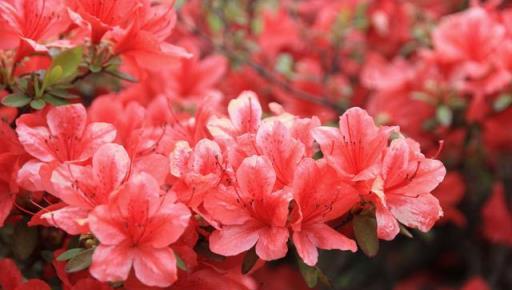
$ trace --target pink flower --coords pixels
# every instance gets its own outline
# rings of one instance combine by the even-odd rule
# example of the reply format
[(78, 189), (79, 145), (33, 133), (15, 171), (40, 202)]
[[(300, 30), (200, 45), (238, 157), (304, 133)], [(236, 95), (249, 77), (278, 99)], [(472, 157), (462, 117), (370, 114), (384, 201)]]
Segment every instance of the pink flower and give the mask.
[(224, 173), (223, 165), (224, 167), (222, 152), (218, 145), (213, 141), (206, 139), (202, 139), (196, 145), (193, 150), (186, 141), (180, 141), (176, 143), (174, 151), (170, 154), (170, 171), (172, 175), (178, 178), (177, 182), (173, 184), (172, 190), (176, 192), (179, 200), (185, 203), (194, 209), (197, 209), (204, 199), (207, 193), (215, 188), (219, 184)]
[(96, 44), (100, 42), (105, 33), (117, 26), (123, 26), (132, 21), (137, 10), (142, 6), (139, 1), (113, 0), (68, 0), (70, 8), (70, 14), (71, 18), (77, 25), (86, 27), (90, 30), (92, 42)]
[(46, 220), (49, 224), (60, 228), (71, 234), (87, 233), (87, 214), (98, 205), (106, 204), (112, 192), (118, 189), (127, 178), (131, 167), (131, 161), (126, 151), (122, 146), (115, 144), (105, 144), (97, 150), (92, 159), (92, 166), (82, 166), (71, 164), (63, 164), (56, 168), (51, 175), (50, 181), (52, 185), (51, 193), (62, 200), (67, 206), (43, 214), (42, 218)]
[(189, 221), (190, 212), (183, 204), (175, 203), (171, 195), (160, 195), (160, 190), (156, 181), (149, 175), (142, 173), (132, 178), (107, 204), (96, 207), (89, 217), (90, 228), (92, 232), (99, 240), (100, 244), (95, 250), (90, 271), (93, 276), (101, 281), (125, 281), (133, 266), (136, 277), (143, 283), (149, 286), (168, 287), (177, 280), (176, 258), (175, 254), (169, 246), (176, 241), (183, 233)]
[[(158, 23), (154, 23), (151, 18), (145, 18), (144, 15), (136, 15), (132, 24), (125, 28), (118, 28), (113, 30), (114, 54), (122, 56), (124, 61), (129, 65), (154, 71), (163, 68), (177, 65), (180, 58), (189, 58), (193, 56), (183, 48), (166, 42)], [(173, 15), (169, 20), (171, 28), (164, 29), (168, 35), (175, 23)], [(168, 9), (164, 13), (175, 14), (174, 10)], [(156, 15), (164, 17), (160, 10)], [(156, 9), (158, 8), (150, 7), (146, 9)]]
[(425, 232), (431, 229), (434, 224), (443, 214), (439, 202), (431, 193), (442, 181), (446, 173), (446, 169), (440, 161), (427, 158), (420, 152), (419, 144), (410, 139), (400, 138), (392, 141), (383, 158), (382, 165), (379, 175), (373, 184), (372, 190), (376, 195), (376, 212), (378, 235), (380, 239), (391, 240), (399, 233), (399, 226), (397, 220), (406, 226), (416, 228)]
[(16, 179), (17, 173), (21, 164), (26, 161), (29, 157), (25, 152), (20, 144), (14, 131), (8, 124), (0, 120), (0, 227), (3, 225), (9, 214), (15, 201), (16, 195), (19, 189)]
[(378, 172), (380, 159), (386, 148), (390, 134), (393, 128), (389, 127), (377, 127), (372, 119), (367, 112), (362, 109), (356, 107), (348, 110), (340, 117), (339, 124), (339, 129), (331, 127), (319, 127), (312, 130), (313, 136), (320, 145), (321, 150), (329, 164), (338, 171), (341, 176), (353, 181), (362, 181), (369, 180), (375, 177)]
[(35, 158), (24, 164), (18, 174), (18, 183), (27, 189), (35, 191), (44, 189), (43, 182), (39, 174), (41, 170), (47, 171), (43, 175), (49, 177), (49, 173), (46, 165), (52, 163), (70, 163), (87, 161), (101, 145), (111, 142), (115, 139), (116, 131), (112, 125), (105, 123), (88, 123), (86, 111), (82, 104), (73, 104), (50, 109), (44, 119), (40, 112), (23, 115), (16, 120), (18, 137), (26, 152)]
[(331, 250), (331, 249), (348, 250), (355, 252), (357, 248), (355, 242), (349, 239), (326, 224), (326, 223), (339, 217), (348, 212), (359, 200), (359, 196), (356, 190), (349, 185), (342, 182), (338, 177), (335, 171), (324, 162), (320, 161), (316, 161), (308, 158), (303, 160), (300, 164), (295, 175), (292, 187), (293, 195), (296, 205), (291, 214), (292, 217), (297, 216), (296, 220), (292, 222), (293, 237), (293, 241), (298, 253), (305, 263), (311, 266), (316, 265), (318, 258), (318, 252), (317, 248)]
[(208, 123), (208, 128), (213, 137), (217, 139), (226, 139), (230, 140), (246, 133), (255, 133), (260, 126), (262, 114), (262, 108), (255, 93), (250, 91), (243, 91), (237, 98), (230, 101), (228, 107), (228, 112), (229, 118), (212, 118)]
[(206, 209), (222, 226), (210, 235), (210, 248), (213, 252), (227, 256), (233, 256), (248, 250), (256, 245), (256, 253), (262, 260), (272, 260), (284, 257), (287, 251), (286, 243), (289, 235), (286, 225), (288, 213), (288, 204), (291, 198), (290, 194), (285, 191), (273, 191), (276, 181), (276, 174), (269, 160), (261, 156), (253, 156), (245, 159), (236, 172), (236, 183), (232, 186), (224, 186), (207, 196), (205, 203)]
[(66, 16), (65, 7), (62, 0), (17, 0), (12, 2), (6, 1), (0, 2), (0, 24), (4, 23), (8, 27), (10, 31), (16, 33), (19, 43), (14, 61), (17, 62), (21, 60), (25, 57), (35, 52), (47, 52), (47, 47), (39, 43), (40, 42), (56, 36), (63, 31), (69, 26), (69, 22)]

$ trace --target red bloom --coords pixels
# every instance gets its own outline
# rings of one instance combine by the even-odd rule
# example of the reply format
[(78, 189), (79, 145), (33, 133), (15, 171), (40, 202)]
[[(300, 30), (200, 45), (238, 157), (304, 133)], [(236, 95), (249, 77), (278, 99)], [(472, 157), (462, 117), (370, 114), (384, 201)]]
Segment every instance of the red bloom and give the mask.
[(197, 143), (193, 150), (186, 141), (177, 142), (174, 150), (170, 156), (170, 171), (172, 175), (178, 178), (177, 182), (173, 184), (172, 190), (176, 192), (179, 200), (185, 203), (195, 210), (202, 203), (206, 194), (213, 189), (220, 183), (223, 174), (223, 160), (222, 153), (216, 142), (204, 139)]
[(24, 57), (36, 52), (46, 52), (47, 48), (39, 42), (56, 36), (67, 28), (69, 22), (66, 17), (65, 7), (62, 0), (15, 0), (12, 5), (7, 1), (0, 2), (0, 25), (3, 21), (12, 31), (16, 33), (20, 43), (14, 61), (18, 62)]
[(16, 180), (16, 175), (19, 169), (20, 164), (24, 162), (28, 157), (20, 143), (18, 142), (17, 137), (13, 129), (10, 128), (8, 124), (0, 120), (0, 227), (3, 225), (10, 212), (16, 197), (16, 194), (19, 190)]
[(48, 112), (45, 119), (42, 118), (41, 112), (23, 115), (16, 120), (17, 127), (16, 131), (19, 137), (21, 143), (27, 152), (35, 158), (25, 164), (18, 174), (18, 181), (24, 188), (35, 191), (44, 189), (43, 183), (38, 175), (43, 165), (50, 163), (55, 163), (80, 162), (89, 159), (98, 148), (103, 144), (111, 142), (115, 139), (116, 131), (112, 125), (105, 123), (88, 123), (86, 111), (82, 104), (75, 104), (52, 108)]
[(62, 200), (67, 206), (43, 214), (42, 218), (46, 220), (49, 224), (60, 228), (71, 234), (87, 233), (87, 214), (98, 205), (107, 203), (111, 193), (118, 189), (121, 185), (128, 177), (131, 166), (130, 158), (122, 146), (115, 144), (105, 144), (97, 150), (92, 159), (92, 166), (82, 166), (70, 164), (63, 164), (56, 168), (52, 173), (50, 181), (52, 185), (51, 193)]
[(377, 195), (376, 206), (376, 214), (379, 239), (391, 240), (398, 234), (399, 230), (397, 220), (409, 227), (417, 228), (425, 232), (431, 229), (434, 224), (443, 214), (439, 202), (431, 193), (442, 181), (447, 171), (441, 161), (427, 158), (420, 152), (419, 144), (410, 139), (400, 138), (392, 141), (383, 158), (381, 171), (373, 185), (372, 191)]
[(160, 196), (160, 190), (156, 180), (149, 175), (142, 173), (133, 177), (110, 201), (107, 205), (99, 205), (89, 216), (89, 223), (91, 231), (99, 240), (101, 244), (95, 249), (93, 260), (90, 270), (91, 274), (100, 281), (126, 281), (132, 265), (136, 276), (141, 282), (149, 286), (167, 287), (177, 280), (176, 258), (173, 251), (169, 246), (176, 241), (183, 233), (189, 221), (190, 212), (183, 204), (175, 203), (171, 195), (165, 194)]
[(348, 110), (340, 117), (339, 125), (339, 129), (331, 127), (324, 127), (314, 128), (312, 132), (315, 139), (320, 145), (323, 154), (330, 165), (338, 171), (341, 176), (353, 181), (363, 181), (375, 178), (378, 172), (380, 159), (386, 148), (392, 127), (377, 127), (372, 119), (367, 112), (362, 109), (356, 107)]
[(352, 250), (350, 251), (355, 252), (357, 248), (354, 241), (337, 232), (326, 224), (328, 222), (336, 218), (340, 217), (351, 209), (353, 205), (359, 201), (359, 196), (356, 190), (352, 188), (347, 184), (340, 181), (335, 171), (324, 162), (318, 161), (316, 162), (312, 159), (304, 159), (300, 164), (298, 168), (292, 185), (294, 201), (296, 202), (295, 213), (291, 212), (291, 217), (296, 216), (297, 220), (292, 222), (293, 236), (293, 241), (298, 253), (305, 263), (311, 266), (316, 265), (318, 257), (318, 252), (316, 248), (327, 249)]
[(139, 1), (121, 0), (67, 0), (71, 8), (70, 12), (71, 18), (75, 23), (81, 26), (86, 26), (90, 30), (92, 42), (96, 44), (100, 42), (105, 33), (117, 26), (124, 26), (132, 21), (136, 11), (142, 6)]
[(263, 260), (272, 260), (284, 257), (287, 251), (286, 243), (289, 235), (286, 225), (288, 214), (288, 204), (291, 198), (290, 194), (284, 191), (273, 191), (276, 181), (276, 174), (270, 162), (267, 158), (259, 156), (253, 156), (245, 159), (236, 172), (236, 184), (232, 186), (222, 186), (215, 192), (207, 196), (205, 202), (205, 207), (211, 215), (215, 219), (222, 225), (220, 229), (213, 232), (210, 237), (210, 248), (213, 252), (227, 256), (233, 256), (250, 249), (256, 244), (256, 254)]

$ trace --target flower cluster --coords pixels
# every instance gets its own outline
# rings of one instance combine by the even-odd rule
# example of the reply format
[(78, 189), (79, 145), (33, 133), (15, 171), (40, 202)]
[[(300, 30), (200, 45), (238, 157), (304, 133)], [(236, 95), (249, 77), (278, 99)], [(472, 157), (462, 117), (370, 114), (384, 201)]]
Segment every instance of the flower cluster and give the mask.
[(0, 289), (92, 289), (247, 290), (322, 289), (322, 285), (337, 289), (511, 289), (512, 283), (508, 274), (512, 241), (512, 133), (512, 9), (506, 1), (420, 0), (318, 0), (296, 1), (250, 0), (0, 0)]

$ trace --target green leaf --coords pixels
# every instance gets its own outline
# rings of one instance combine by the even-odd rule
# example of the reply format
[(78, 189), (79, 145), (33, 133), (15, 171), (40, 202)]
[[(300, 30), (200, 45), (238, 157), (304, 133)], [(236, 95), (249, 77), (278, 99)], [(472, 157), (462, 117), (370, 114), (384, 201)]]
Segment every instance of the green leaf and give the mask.
[(85, 250), (86, 249), (80, 248), (73, 248), (75, 249), (70, 249), (60, 254), (56, 259), (58, 261), (66, 261), (71, 259), (75, 257), (79, 254)]
[(58, 82), (63, 79), (67, 78), (74, 74), (77, 70), (82, 60), (83, 55), (83, 51), (82, 47), (76, 47), (64, 51), (59, 54), (53, 59), (52, 64), (44, 78), (43, 84), (42, 88), (44, 89)]
[(304, 263), (300, 257), (297, 258), (300, 272), (305, 281), (309, 288), (313, 288), (317, 285), (319, 277), (319, 272), (317, 268), (315, 267), (308, 266), (308, 265)]
[(254, 247), (253, 247), (245, 254), (241, 269), (242, 274), (246, 274), (249, 273), (254, 266), (258, 260), (258, 256), (257, 255)]
[(101, 71), (102, 69), (102, 67), (97, 65), (90, 65), (89, 68), (90, 71), (94, 73), (97, 73)]
[(63, 99), (73, 99), (80, 98), (80, 96), (73, 94), (69, 93), (67, 90), (63, 89), (50, 89), (52, 90), (48, 90), (47, 93), (55, 97), (57, 97)]
[(14, 93), (8, 95), (2, 99), (1, 103), (6, 106), (13, 107), (22, 107), (30, 103), (31, 99), (31, 98), (22, 93)]
[(92, 261), (92, 255), (94, 251), (94, 248), (90, 248), (83, 251), (68, 261), (65, 266), (65, 272), (70, 273), (77, 272), (85, 269), (89, 267)]
[(180, 256), (175, 253), (177, 267), (182, 270), (184, 271), (188, 271), (188, 266), (187, 268), (186, 264)]
[(46, 94), (43, 96), (44, 102), (45, 100), (48, 104), (49, 103), (54, 106), (59, 106), (68, 104), (68, 102), (67, 100), (58, 98), (49, 94)]
[(498, 97), (493, 104), (494, 111), (499, 112), (501, 112), (508, 108), (511, 104), (512, 106), (512, 95), (508, 94), (503, 94)]
[(224, 24), (221, 18), (214, 13), (209, 13), (207, 16), (207, 22), (210, 29), (214, 32), (220, 32), (222, 29), (224, 25)]
[(12, 244), (11, 248), (16, 258), (23, 260), (27, 259), (33, 252), (37, 245), (38, 241), (38, 233), (36, 228), (29, 227), (22, 223), (18, 223), (15, 228), (12, 240)]
[(62, 78), (63, 74), (63, 70), (61, 66), (59, 65), (49, 69), (46, 76), (43, 82), (43, 87), (51, 86), (51, 85), (56, 83)]
[(32, 100), (30, 103), (31, 108), (36, 109), (34, 110), (39, 110), (45, 107), (46, 104), (44, 100), (40, 99), (34, 99), (36, 100)]
[(377, 236), (377, 224), (375, 218), (367, 215), (358, 215), (354, 217), (353, 223), (353, 227), (356, 240), (358, 244), (361, 249), (366, 255), (370, 257), (374, 257), (378, 253), (379, 247), (379, 242)]
[(446, 127), (451, 125), (453, 118), (453, 113), (451, 109), (447, 106), (446, 105), (442, 105), (438, 107), (436, 113), (436, 118), (439, 122), (441, 125), (446, 126)]
[(52, 63), (52, 67), (61, 66), (63, 71), (62, 74), (62, 78), (66, 78), (70, 76), (75, 73), (79, 66), (82, 60), (83, 55), (83, 51), (82, 47), (76, 47), (71, 49), (63, 51), (63, 52), (56, 56)]
[(126, 73), (125, 73), (118, 71), (112, 70), (108, 70), (107, 73), (122, 80), (128, 81), (131, 82), (137, 82), (138, 80), (134, 77)]

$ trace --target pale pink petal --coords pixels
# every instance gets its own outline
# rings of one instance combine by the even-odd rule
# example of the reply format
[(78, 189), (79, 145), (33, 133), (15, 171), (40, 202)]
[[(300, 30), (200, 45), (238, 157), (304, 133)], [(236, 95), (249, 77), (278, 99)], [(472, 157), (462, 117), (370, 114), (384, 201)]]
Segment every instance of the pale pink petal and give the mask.
[(89, 220), (89, 227), (94, 235), (99, 239), (102, 244), (107, 245), (114, 245), (118, 244), (127, 239), (126, 235), (123, 230), (120, 224), (115, 221), (112, 217), (112, 213), (106, 205), (102, 205), (95, 208), (89, 215), (88, 222)]
[(240, 203), (241, 202), (237, 199), (237, 195), (233, 187), (226, 187), (222, 186), (207, 195), (204, 201), (204, 207), (211, 216), (214, 219), (226, 225), (240, 225), (248, 221), (250, 218), (247, 212)]
[(298, 163), (304, 156), (305, 149), (303, 144), (292, 137), (288, 129), (279, 121), (277, 121), (270, 123), (263, 123), (256, 134), (256, 143), (261, 153), (270, 159), (276, 171), (278, 180), (283, 184), (289, 184), (292, 180)]
[(395, 195), (387, 196), (387, 204), (393, 214), (400, 222), (409, 227), (416, 228), (424, 232), (429, 231), (435, 223), (443, 214), (442, 210), (437, 199), (432, 194), (422, 194), (416, 197)]
[(183, 177), (188, 170), (188, 161), (191, 155), (193, 150), (189, 146), (188, 142), (184, 141), (178, 141), (175, 145), (173, 152), (169, 155), (170, 165), (170, 173), (174, 176), (179, 177)]
[(154, 215), (159, 210), (160, 204), (160, 200), (159, 196), (160, 190), (158, 183), (152, 176), (146, 173), (139, 173), (136, 175), (132, 176), (128, 182), (114, 195), (112, 196), (111, 204), (115, 205), (115, 209), (119, 211), (122, 216), (127, 217), (132, 215), (134, 209), (140, 210), (150, 216)]
[(235, 128), (241, 133), (251, 132), (255, 132), (259, 126), (262, 115), (262, 109), (257, 97), (255, 93), (250, 91), (244, 91), (235, 99), (231, 100), (228, 106), (228, 112), (231, 120)]
[(16, 123), (17, 123), (16, 131), (20, 142), (28, 153), (38, 159), (44, 162), (48, 162), (52, 161), (56, 159), (54, 150), (49, 147), (48, 143), (50, 136), (48, 129), (44, 127), (31, 127), (26, 125), (22, 122), (23, 118), (19, 118)]
[(260, 225), (250, 222), (248, 222), (242, 225), (225, 226), (220, 230), (216, 230), (211, 234), (209, 239), (210, 245), (210, 250), (215, 253), (226, 256), (234, 256), (248, 250), (254, 246), (258, 240)]
[(75, 235), (87, 233), (88, 231), (87, 221), (88, 211), (78, 207), (66, 206), (66, 207), (45, 213), (40, 217), (43, 219), (50, 225), (61, 229), (71, 235)]
[(123, 146), (117, 144), (110, 143), (101, 146), (93, 156), (92, 165), (93, 170), (99, 190), (103, 193), (109, 193), (116, 189), (125, 179), (130, 169), (130, 159), (126, 151)]
[(135, 174), (141, 172), (145, 172), (151, 175), (156, 179), (159, 184), (164, 184), (166, 179), (169, 174), (168, 167), (169, 169), (169, 159), (162, 154), (154, 153), (155, 154), (150, 154), (139, 157), (135, 160), (132, 166), (132, 170)]
[(47, 115), (47, 121), (49, 129), (52, 135), (57, 136), (60, 138), (67, 140), (77, 139), (81, 137), (85, 129), (86, 124), (87, 120), (87, 115), (85, 107), (81, 104), (73, 104), (69, 105), (55, 107), (50, 110)]
[(177, 279), (177, 274), (176, 259), (173, 250), (167, 247), (159, 249), (149, 248), (142, 248), (138, 247), (134, 259), (134, 268), (136, 277), (144, 284), (148, 286), (167, 287), (174, 283)]
[(268, 261), (277, 259), (282, 258), (286, 255), (288, 249), (287, 247), (287, 243), (289, 236), (289, 232), (287, 228), (283, 227), (264, 227), (259, 232), (259, 238), (256, 245), (256, 252), (259, 257), (263, 260)]
[(150, 223), (146, 225), (146, 229), (148, 240), (142, 240), (141, 243), (150, 243), (151, 246), (155, 248), (160, 248), (165, 247), (178, 240), (185, 230), (189, 222), (191, 214), (189, 209), (184, 205), (180, 203), (175, 203), (170, 199), (165, 198), (161, 203), (160, 209), (156, 215), (152, 217)]
[(128, 277), (129, 272), (132, 266), (134, 255), (133, 250), (129, 248), (127, 243), (109, 246), (100, 244), (100, 245), (96, 247), (92, 258), (92, 263), (89, 269), (89, 271), (94, 278), (104, 282), (110, 282), (125, 281)]
[(380, 200), (375, 202), (376, 206), (376, 212), (375, 210), (377, 225), (377, 234), (379, 239), (388, 240), (393, 240), (400, 231), (399, 225), (396, 219), (388, 209), (381, 204)]
[(318, 252), (317, 248), (310, 240), (307, 234), (304, 232), (299, 231), (293, 233), (293, 242), (297, 252), (304, 262), (306, 264), (310, 266), (315, 266), (318, 260)]
[[(70, 205), (81, 207), (87, 209), (91, 209), (96, 205), (96, 201), (102, 200), (103, 202), (107, 201), (105, 197), (100, 197), (95, 188), (95, 180), (91, 168), (87, 167), (70, 164), (62, 164), (54, 170), (53, 170), (50, 178), (51, 188), (50, 193)], [(95, 198), (91, 195), (89, 199), (87, 193), (94, 193)]]
[(45, 166), (46, 163), (41, 162), (35, 159), (32, 159), (25, 163), (19, 170), (17, 176), (17, 181), (18, 185), (27, 190), (32, 191), (44, 191), (45, 189), (44, 183), (41, 177), (40, 171), (41, 167)]
[(271, 193), (276, 180), (276, 175), (271, 163), (267, 158), (259, 156), (252, 156), (243, 160), (243, 161), (236, 173), (238, 183), (244, 198), (254, 198), (258, 199)]
[(96, 122), (88, 125), (85, 129), (80, 146), (81, 151), (80, 156), (76, 156), (80, 160), (84, 160), (89, 158), (93, 156), (94, 152), (103, 144), (110, 143), (114, 141), (116, 137), (116, 131), (113, 125), (106, 123)]
[(355, 252), (357, 248), (355, 241), (336, 231), (327, 225), (322, 223), (310, 225), (303, 229), (306, 233), (311, 241), (314, 245), (321, 249), (331, 250), (336, 249), (345, 251), (348, 250)]

